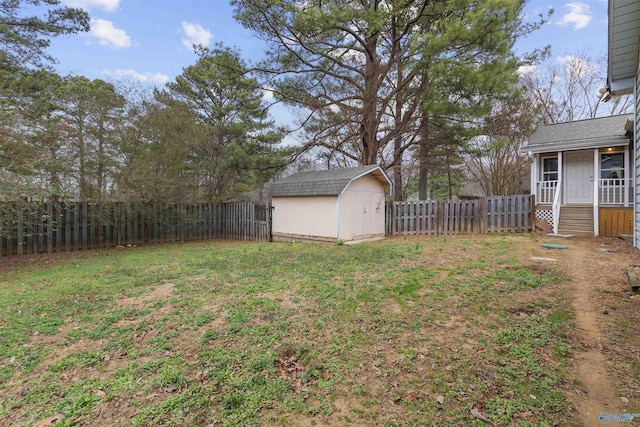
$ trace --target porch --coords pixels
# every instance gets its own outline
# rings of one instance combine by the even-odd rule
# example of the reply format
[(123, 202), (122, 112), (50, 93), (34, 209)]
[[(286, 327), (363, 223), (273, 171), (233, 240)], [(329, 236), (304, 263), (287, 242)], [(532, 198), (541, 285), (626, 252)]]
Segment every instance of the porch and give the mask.
[[(594, 197), (598, 200), (598, 205), (604, 206), (627, 207), (631, 207), (633, 198), (632, 179), (630, 178), (623, 179), (619, 178), (613, 179), (597, 179), (597, 196)], [(537, 188), (535, 192), (536, 198), (536, 203), (542, 205), (551, 205), (553, 204), (560, 181), (557, 180), (553, 181), (536, 181)]]
[[(600, 224), (601, 212), (616, 210), (616, 215), (607, 214), (606, 218), (619, 217), (618, 211), (622, 211), (624, 217), (633, 212), (634, 199), (633, 160), (630, 155), (633, 151), (634, 119), (630, 113), (540, 126), (521, 150), (531, 155), (531, 192), (536, 198), (536, 216), (547, 220), (556, 234), (560, 229), (581, 228), (591, 235), (599, 235), (602, 228)], [(610, 231), (617, 227), (604, 227)]]
[(628, 219), (633, 211), (633, 183), (631, 177), (631, 164), (628, 146), (599, 148), (587, 150), (563, 151), (535, 154), (532, 165), (532, 191), (535, 195), (538, 208), (536, 215), (547, 220), (556, 234), (602, 235), (622, 234), (627, 228)]

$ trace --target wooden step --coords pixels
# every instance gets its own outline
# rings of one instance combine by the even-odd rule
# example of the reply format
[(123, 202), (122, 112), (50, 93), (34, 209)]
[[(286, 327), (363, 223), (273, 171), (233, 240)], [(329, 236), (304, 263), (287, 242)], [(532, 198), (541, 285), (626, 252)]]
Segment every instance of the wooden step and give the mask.
[(559, 219), (561, 223), (563, 222), (567, 222), (586, 223), (593, 223), (594, 219), (592, 218), (580, 218), (564, 217), (560, 217)]
[(594, 221), (593, 218), (589, 219), (590, 218), (560, 218), (559, 221), (560, 224), (570, 224), (574, 223), (579, 224), (593, 224)]
[(593, 215), (593, 208), (573, 208), (569, 206), (564, 206), (560, 208), (560, 215), (565, 214), (565, 215), (569, 214), (569, 215), (573, 214), (578, 215)]
[[(558, 232), (563, 231), (570, 231), (568, 230), (575, 231), (589, 232), (593, 233), (593, 224), (589, 225), (585, 225), (565, 224), (561, 224), (558, 228)], [(568, 233), (564, 233), (562, 234), (566, 234)]]
[(568, 229), (559, 229), (557, 234), (566, 235), (571, 235), (583, 237), (590, 237), (594, 236), (593, 228), (589, 231), (580, 230)]
[(563, 211), (561, 208), (560, 214), (561, 218), (562, 216), (569, 217), (593, 217), (593, 211)]
[(593, 236), (594, 221), (593, 208), (592, 206), (563, 206), (560, 210), (558, 229), (558, 234), (570, 234), (578, 236)]

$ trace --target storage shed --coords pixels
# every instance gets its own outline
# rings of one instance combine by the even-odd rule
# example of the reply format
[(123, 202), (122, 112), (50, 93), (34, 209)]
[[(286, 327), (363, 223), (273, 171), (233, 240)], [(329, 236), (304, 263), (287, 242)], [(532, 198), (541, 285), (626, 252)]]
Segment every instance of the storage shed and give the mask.
[(272, 219), (272, 235), (274, 241), (346, 241), (385, 236), (385, 196), (390, 195), (392, 184), (385, 172), (377, 165), (366, 166), (322, 171), (302, 172), (291, 175), (273, 184), (271, 188), (273, 212)]

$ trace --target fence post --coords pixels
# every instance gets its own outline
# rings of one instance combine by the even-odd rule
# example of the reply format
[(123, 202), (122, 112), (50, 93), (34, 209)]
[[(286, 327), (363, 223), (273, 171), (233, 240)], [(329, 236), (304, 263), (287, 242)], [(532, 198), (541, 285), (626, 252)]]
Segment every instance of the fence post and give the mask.
[(385, 204), (385, 236), (389, 236), (393, 235), (392, 230), (392, 217), (391, 213), (392, 207), (392, 202), (388, 201)]
[(489, 197), (487, 196), (482, 199), (481, 212), (481, 222), (482, 220), (481, 227), (481, 233), (488, 233), (489, 226), (488, 209)]
[(56, 253), (62, 253), (62, 247), (63, 233), (62, 231), (64, 222), (62, 212), (62, 202), (57, 202), (55, 211), (56, 221), (56, 228), (55, 232), (56, 238)]
[(530, 197), (530, 202), (529, 223), (529, 227), (531, 232), (535, 232), (535, 223), (536, 215), (535, 217), (536, 207), (536, 198), (535, 194), (531, 194)]
[(5, 224), (5, 218), (4, 205), (0, 203), (0, 259), (4, 254), (4, 249), (5, 241), (7, 240)]
[(17, 205), (15, 210), (17, 215), (17, 231), (16, 235), (17, 247), (17, 255), (23, 255), (23, 249), (24, 229), (23, 230), (24, 225), (23, 210)]

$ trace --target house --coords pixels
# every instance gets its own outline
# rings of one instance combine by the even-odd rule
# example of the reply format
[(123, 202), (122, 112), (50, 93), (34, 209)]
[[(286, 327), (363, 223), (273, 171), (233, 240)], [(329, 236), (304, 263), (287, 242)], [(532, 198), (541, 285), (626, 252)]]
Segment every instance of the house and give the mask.
[(383, 237), (385, 233), (385, 198), (390, 195), (392, 186), (391, 181), (382, 169), (376, 165), (320, 171), (302, 172), (291, 175), (271, 185), (272, 205), (272, 235), (274, 241), (348, 241), (376, 237)]
[(633, 215), (634, 231), (634, 246), (640, 246), (640, 194), (640, 160), (638, 150), (638, 115), (640, 107), (638, 100), (639, 63), (640, 27), (640, 0), (608, 0), (608, 66), (607, 85), (603, 100), (615, 96), (630, 94), (634, 96), (635, 113), (633, 117), (633, 123), (632, 130), (634, 143), (631, 158), (633, 174), (629, 175), (633, 178), (632, 185), (634, 189)]
[(633, 183), (631, 178), (633, 169), (632, 146), (633, 115), (614, 116), (547, 125), (539, 127), (523, 149), (532, 156), (531, 169), (531, 194), (535, 195), (537, 219), (546, 219), (556, 234), (593, 235), (606, 235), (633, 234)]

